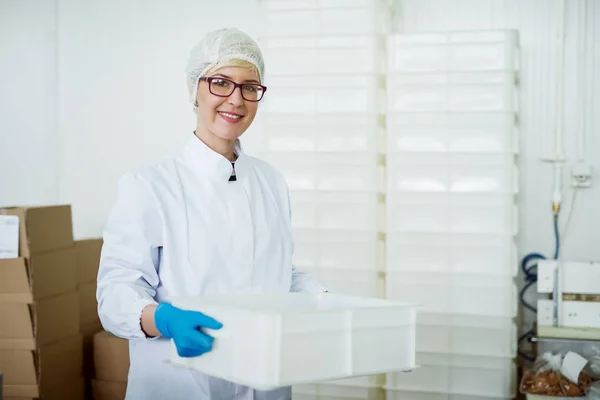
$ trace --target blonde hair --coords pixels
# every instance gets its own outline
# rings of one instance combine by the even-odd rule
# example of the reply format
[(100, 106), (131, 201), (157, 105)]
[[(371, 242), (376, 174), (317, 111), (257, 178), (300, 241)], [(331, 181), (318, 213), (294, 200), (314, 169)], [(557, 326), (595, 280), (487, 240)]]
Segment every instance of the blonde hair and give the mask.
[(253, 64), (245, 60), (237, 59), (226, 59), (228, 60), (223, 60), (219, 62), (204, 74), (207, 75), (214, 73), (223, 68), (228, 67), (240, 67), (245, 68), (249, 70), (255, 74), (260, 79), (261, 76), (257, 67)]

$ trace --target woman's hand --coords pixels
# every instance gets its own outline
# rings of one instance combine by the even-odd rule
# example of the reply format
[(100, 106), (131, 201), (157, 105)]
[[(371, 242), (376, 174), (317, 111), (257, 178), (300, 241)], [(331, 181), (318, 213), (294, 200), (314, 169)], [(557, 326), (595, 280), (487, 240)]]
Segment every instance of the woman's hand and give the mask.
[(211, 351), (214, 338), (207, 334), (202, 332), (201, 328), (218, 329), (222, 328), (222, 324), (214, 319), (199, 312), (184, 310), (175, 307), (168, 303), (160, 303), (154, 312), (154, 324), (157, 330), (163, 337), (174, 340), (179, 356), (184, 357), (195, 357)]

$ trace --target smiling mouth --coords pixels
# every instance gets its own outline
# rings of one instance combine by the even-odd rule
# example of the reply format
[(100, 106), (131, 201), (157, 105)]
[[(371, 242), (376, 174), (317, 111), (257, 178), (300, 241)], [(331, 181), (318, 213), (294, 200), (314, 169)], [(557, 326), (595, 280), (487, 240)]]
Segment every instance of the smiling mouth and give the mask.
[(237, 119), (235, 120), (242, 118), (242, 116), (240, 115), (224, 112), (219, 111), (218, 113), (222, 116), (226, 117), (230, 119)]

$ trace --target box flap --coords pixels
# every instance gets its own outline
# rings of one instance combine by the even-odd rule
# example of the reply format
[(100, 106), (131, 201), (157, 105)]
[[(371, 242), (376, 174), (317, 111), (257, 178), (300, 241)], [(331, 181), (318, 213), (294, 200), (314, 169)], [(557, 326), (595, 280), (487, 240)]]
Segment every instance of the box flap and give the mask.
[(33, 301), (30, 289), (30, 286), (26, 262), (24, 258), (17, 258), (13, 259), (0, 259), (0, 302), (15, 302), (30, 303)]
[(48, 298), (31, 305), (20, 303), (0, 303), (0, 321), (11, 321), (11, 324), (0, 324), (0, 348), (34, 349), (37, 347), (79, 334), (79, 300), (78, 291)]
[(85, 337), (92, 337), (92, 340), (95, 334), (103, 330), (103, 327), (100, 321), (98, 321), (91, 324), (81, 324), (80, 327), (80, 333)]
[(83, 338), (79, 335), (41, 347), (39, 351), (39, 374), (42, 393), (51, 388), (55, 387), (60, 384), (71, 382), (82, 376), (83, 366)]
[(80, 324), (83, 325), (90, 325), (100, 322), (97, 309), (98, 305), (96, 298), (96, 282), (92, 283), (86, 284), (80, 286), (78, 290), (79, 296)]
[(33, 294), (35, 300), (43, 299), (48, 297), (71, 292), (77, 290), (77, 275), (76, 252), (74, 247), (63, 249), (32, 255), (30, 265), (30, 272), (33, 284)]
[(0, 371), (2, 371), (4, 375), (4, 385), (37, 385), (37, 379), (36, 366), (34, 358), (34, 352), (27, 350), (11, 350), (5, 349), (0, 351)]
[(73, 381), (59, 384), (54, 387), (50, 388), (44, 388), (42, 391), (42, 400), (85, 400), (85, 386), (83, 378), (79, 378)]
[(93, 398), (96, 400), (124, 400), (126, 395), (127, 383), (92, 380), (92, 386)]
[(15, 215), (19, 217), (20, 221), (19, 246), (20, 256), (28, 258), (33, 254), (41, 253), (47, 251), (73, 246), (72, 217), (70, 205), (61, 205), (59, 206), (35, 207), (28, 208), (26, 207), (16, 207), (3, 209), (2, 212), (8, 215)]
[(78, 280), (79, 284), (91, 283), (97, 281), (97, 277), (103, 241), (102, 239), (88, 239), (86, 240), (81, 240), (75, 241), (75, 246), (77, 254), (77, 262)]
[(0, 349), (14, 349), (33, 350), (35, 347), (34, 333), (34, 328), (31, 311), (31, 306), (23, 303), (4, 303), (0, 302), (0, 321), (10, 321), (10, 323), (0, 323)]
[(29, 303), (49, 297), (77, 290), (76, 265), (76, 256), (74, 247), (34, 255), (28, 260), (23, 258), (11, 259), (0, 259), (0, 302), (20, 302)]
[(21, 398), (25, 397), (26, 398), (39, 398), (40, 394), (39, 395), (39, 390), (37, 385), (8, 385), (4, 384), (4, 394), (5, 396)]
[(94, 362), (96, 378), (104, 381), (127, 382), (129, 369), (129, 344), (128, 340), (117, 337), (105, 331), (97, 333), (94, 337)]
[(62, 295), (48, 298), (40, 301), (34, 304), (33, 308), (35, 315), (36, 338), (38, 346), (40, 346), (74, 336), (79, 333), (79, 300), (78, 291)]
[(79, 379), (71, 382), (60, 384), (55, 387), (40, 391), (36, 385), (5, 385), (4, 388), (4, 400), (37, 400), (51, 400), (85, 400), (85, 388), (83, 379)]

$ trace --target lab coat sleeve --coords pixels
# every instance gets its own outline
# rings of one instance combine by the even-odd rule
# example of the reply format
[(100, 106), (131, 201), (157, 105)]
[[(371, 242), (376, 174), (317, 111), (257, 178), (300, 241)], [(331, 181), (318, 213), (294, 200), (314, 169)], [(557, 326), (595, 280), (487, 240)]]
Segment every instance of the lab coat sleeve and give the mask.
[(310, 274), (299, 270), (292, 264), (292, 279), (291, 292), (328, 292), (327, 288), (322, 285)]
[(104, 241), (101, 256), (97, 284), (98, 313), (103, 326), (108, 331), (120, 337), (131, 339), (143, 339), (147, 337), (141, 328), (140, 320), (143, 309), (148, 305), (157, 304), (154, 299), (159, 282), (158, 271), (162, 230), (162, 223), (157, 204), (146, 182), (136, 175), (128, 173), (119, 180), (117, 199), (110, 213), (104, 232)]
[[(327, 292), (328, 290), (325, 286), (321, 285), (312, 275), (306, 272), (300, 270), (295, 267), (295, 265), (292, 265), (292, 275), (291, 292)], [(288, 222), (291, 230), (291, 204), (289, 194), (289, 190), (290, 189), (286, 190), (287, 194), (288, 214), (289, 221)]]

